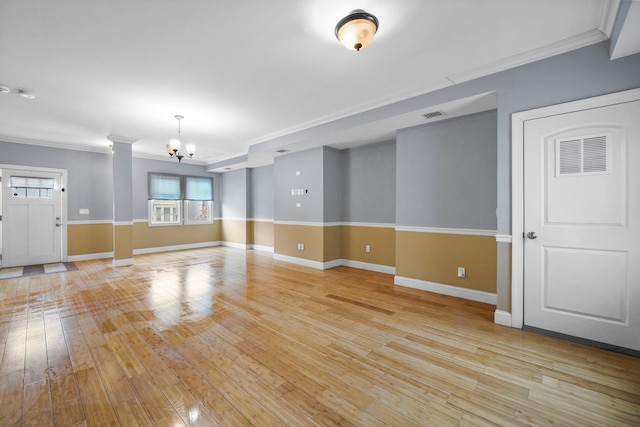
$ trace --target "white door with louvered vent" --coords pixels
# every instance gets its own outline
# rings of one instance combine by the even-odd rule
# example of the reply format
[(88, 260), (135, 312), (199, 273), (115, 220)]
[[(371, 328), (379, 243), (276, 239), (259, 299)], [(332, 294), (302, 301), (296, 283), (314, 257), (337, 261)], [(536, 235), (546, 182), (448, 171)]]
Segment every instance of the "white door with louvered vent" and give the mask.
[(524, 323), (528, 326), (616, 346), (640, 351), (640, 101), (636, 101), (526, 121), (524, 127), (524, 231)]

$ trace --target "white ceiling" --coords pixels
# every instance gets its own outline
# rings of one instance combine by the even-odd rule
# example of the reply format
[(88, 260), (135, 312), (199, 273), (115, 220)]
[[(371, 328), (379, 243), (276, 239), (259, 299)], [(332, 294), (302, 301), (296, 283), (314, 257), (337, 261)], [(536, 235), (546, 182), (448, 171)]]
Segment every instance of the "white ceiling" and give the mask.
[[(267, 1), (209, 0), (0, 0), (0, 84), (12, 88), (12, 93), (0, 94), (0, 140), (107, 151), (109, 135), (134, 140), (133, 156), (166, 158), (165, 144), (178, 133), (175, 114), (182, 114), (182, 140), (198, 146), (194, 161), (211, 164), (246, 154), (250, 145), (280, 138), (287, 134), (529, 61), (608, 39), (620, 1), (613, 0), (323, 0), (275, 0)], [(435, 109), (447, 110), (444, 118), (495, 108), (495, 95), (486, 95), (383, 120), (317, 139), (282, 148), (301, 149), (324, 144), (341, 148), (393, 138), (394, 130), (427, 122), (421, 115)], [(334, 24), (352, 9), (362, 8), (378, 16), (381, 26), (370, 46), (359, 52), (346, 50), (334, 37)], [(276, 150), (246, 156), (243, 166), (269, 163)], [(38, 98), (30, 100), (17, 95), (18, 88), (34, 92)]]

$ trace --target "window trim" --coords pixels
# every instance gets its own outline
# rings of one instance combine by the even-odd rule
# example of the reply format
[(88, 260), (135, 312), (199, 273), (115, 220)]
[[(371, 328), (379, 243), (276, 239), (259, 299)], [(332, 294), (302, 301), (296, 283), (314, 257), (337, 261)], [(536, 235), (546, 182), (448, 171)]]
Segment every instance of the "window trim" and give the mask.
[[(160, 226), (178, 226), (183, 224), (182, 204), (182, 200), (173, 200), (153, 199), (149, 199), (148, 202), (148, 225), (153, 227)], [(178, 219), (175, 221), (153, 221), (155, 206), (156, 203), (174, 203), (178, 211), (177, 213)]]

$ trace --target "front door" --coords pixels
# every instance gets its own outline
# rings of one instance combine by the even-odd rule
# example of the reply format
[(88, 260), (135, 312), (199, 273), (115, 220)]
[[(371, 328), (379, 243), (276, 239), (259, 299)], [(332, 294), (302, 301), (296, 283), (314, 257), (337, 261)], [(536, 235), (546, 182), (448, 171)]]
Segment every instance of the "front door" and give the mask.
[(524, 324), (530, 326), (634, 350), (640, 350), (640, 100), (525, 121), (524, 127)]
[(2, 195), (3, 199), (2, 228), (2, 267), (20, 266), (56, 262), (62, 261), (62, 199), (61, 195), (62, 187), (62, 174), (57, 172), (2, 169)]

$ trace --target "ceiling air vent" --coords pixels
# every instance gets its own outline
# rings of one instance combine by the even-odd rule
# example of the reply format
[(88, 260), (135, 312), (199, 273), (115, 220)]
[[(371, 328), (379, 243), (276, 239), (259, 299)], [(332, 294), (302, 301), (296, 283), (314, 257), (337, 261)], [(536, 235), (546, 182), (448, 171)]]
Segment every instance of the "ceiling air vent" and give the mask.
[(434, 112), (423, 114), (423, 117), (426, 119), (431, 119), (437, 117), (446, 115), (445, 114), (445, 113), (441, 111), (436, 111)]
[(281, 154), (284, 153), (291, 151), (287, 149), (278, 149), (280, 150), (276, 150), (276, 152)]

